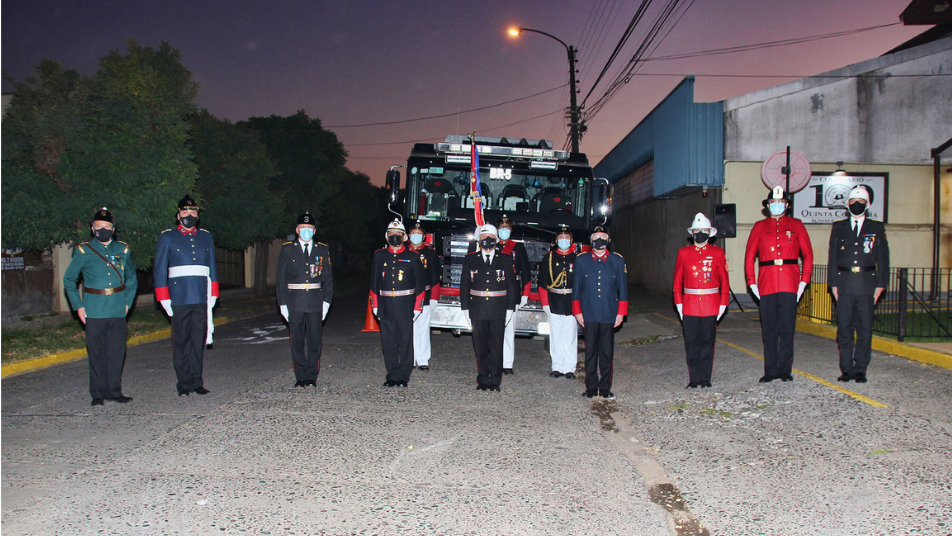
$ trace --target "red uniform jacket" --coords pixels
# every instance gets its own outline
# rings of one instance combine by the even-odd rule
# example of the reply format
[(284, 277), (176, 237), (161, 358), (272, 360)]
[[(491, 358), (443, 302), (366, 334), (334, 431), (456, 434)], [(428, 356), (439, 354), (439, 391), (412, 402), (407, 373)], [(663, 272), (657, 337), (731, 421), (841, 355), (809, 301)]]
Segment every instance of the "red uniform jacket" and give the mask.
[[(803, 224), (799, 219), (784, 216), (779, 219), (769, 217), (756, 223), (751, 231), (746, 247), (745, 262), (745, 273), (748, 286), (757, 283), (760, 295), (782, 292), (796, 293), (800, 282), (810, 283), (813, 266), (813, 255), (811, 241)], [(802, 272), (796, 263), (787, 264), (777, 263), (782, 260), (795, 261), (803, 256)], [(759, 275), (755, 278), (754, 269), (754, 257), (759, 257)]]
[(711, 245), (699, 246), (689, 245), (679, 249), (675, 267), (673, 287), (675, 304), (683, 304), (683, 314), (689, 316), (717, 316), (720, 305), (727, 306), (730, 298), (730, 289), (726, 258), (723, 248)]

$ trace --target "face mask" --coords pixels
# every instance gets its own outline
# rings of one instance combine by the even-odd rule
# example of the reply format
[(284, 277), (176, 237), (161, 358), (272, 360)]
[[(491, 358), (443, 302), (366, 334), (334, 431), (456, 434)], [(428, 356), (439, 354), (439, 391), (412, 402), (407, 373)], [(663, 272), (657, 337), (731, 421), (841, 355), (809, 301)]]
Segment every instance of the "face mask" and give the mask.
[(771, 215), (776, 216), (782, 215), (786, 210), (785, 203), (771, 203), (767, 206)]
[(709, 233), (703, 232), (694, 232), (693, 237), (695, 243), (700, 244), (707, 242), (709, 238)]
[(113, 230), (108, 229), (104, 228), (94, 230), (94, 235), (99, 241), (105, 243), (112, 239), (113, 234)]
[(592, 245), (594, 249), (601, 250), (607, 248), (609, 241), (603, 238), (600, 238), (593, 241)]
[(498, 232), (498, 235), (501, 240), (507, 240), (510, 238), (511, 234), (511, 230), (507, 228), (500, 228)]
[(180, 218), (180, 222), (184, 228), (188, 229), (193, 227), (197, 224), (198, 218), (195, 216), (188, 215)]
[(858, 203), (852, 203), (848, 204), (850, 213), (855, 216), (859, 216), (865, 213), (867, 207), (866, 203), (862, 203), (856, 202)]
[(572, 243), (570, 239), (558, 239), (557, 242), (558, 249), (565, 250), (569, 249)]
[(424, 238), (422, 234), (415, 233), (410, 235), (410, 242), (414, 245), (418, 245), (422, 243)]
[(480, 240), (480, 245), (483, 250), (490, 250), (496, 247), (497, 242), (496, 238), (492, 237), (488, 237)]
[(314, 235), (314, 229), (306, 228), (302, 228), (299, 232), (300, 239), (305, 242), (310, 242)]
[(390, 235), (387, 239), (389, 245), (395, 248), (399, 248), (403, 243), (404, 239), (402, 235)]

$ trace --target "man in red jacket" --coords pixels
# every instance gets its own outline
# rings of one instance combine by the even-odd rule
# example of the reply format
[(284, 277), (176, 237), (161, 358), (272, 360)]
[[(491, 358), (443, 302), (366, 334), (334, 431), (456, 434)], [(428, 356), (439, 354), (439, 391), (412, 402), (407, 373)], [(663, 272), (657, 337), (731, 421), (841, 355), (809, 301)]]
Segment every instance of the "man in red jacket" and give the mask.
[[(813, 266), (813, 254), (810, 238), (802, 222), (798, 219), (786, 216), (789, 200), (782, 187), (778, 186), (773, 189), (764, 202), (770, 215), (754, 225), (746, 245), (745, 264), (746, 281), (755, 297), (760, 300), (760, 311), (764, 344), (764, 375), (759, 381), (764, 383), (779, 379), (792, 382), (793, 340), (795, 328), (797, 304), (811, 278)], [(759, 270), (755, 275), (754, 258), (759, 257)], [(798, 261), (802, 257), (802, 268)]]
[(712, 226), (710, 220), (701, 213), (696, 214), (693, 224), (687, 230), (692, 237), (693, 244), (680, 248), (677, 257), (673, 285), (674, 301), (682, 321), (689, 377), (688, 388), (710, 387), (715, 348), (716, 324), (726, 310), (729, 302), (730, 290), (726, 257), (723, 249), (709, 244), (709, 238), (717, 234), (717, 229)]

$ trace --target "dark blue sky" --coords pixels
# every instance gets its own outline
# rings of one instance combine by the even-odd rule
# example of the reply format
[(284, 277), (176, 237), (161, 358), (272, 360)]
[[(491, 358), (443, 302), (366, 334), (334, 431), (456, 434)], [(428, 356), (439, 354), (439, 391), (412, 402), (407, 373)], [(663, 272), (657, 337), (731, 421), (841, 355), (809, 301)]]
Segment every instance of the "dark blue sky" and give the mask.
[[(112, 49), (124, 49), (127, 38), (149, 47), (165, 40), (182, 52), (184, 62), (200, 85), (198, 104), (217, 116), (236, 121), (252, 116), (287, 115), (302, 109), (336, 132), (350, 153), (349, 168), (367, 173), (379, 184), (388, 166), (405, 161), (414, 140), (443, 139), (446, 134), (476, 131), (481, 134), (553, 139), (559, 147), (568, 135), (559, 109), (567, 105), (567, 88), (477, 113), (383, 127), (348, 128), (343, 126), (443, 114), (508, 101), (567, 83), (567, 62), (563, 46), (543, 36), (528, 34), (512, 39), (505, 30), (514, 24), (544, 30), (580, 48), (581, 98), (585, 96), (640, 2), (617, 0), (537, 0), (409, 2), (372, 0), (260, 2), (256, 1), (40, 0), (2, 2), (2, 70), (16, 79), (23, 79), (41, 59), (48, 58), (89, 75), (95, 72), (98, 59)], [(909, 0), (800, 0), (793, 2), (753, 0), (697, 0), (651, 56), (659, 56), (806, 36), (896, 22)], [(894, 26), (850, 36), (748, 52), (646, 63), (639, 73), (698, 74), (816, 74), (879, 55), (927, 28)], [(681, 80), (677, 76), (636, 76), (593, 120), (581, 145), (594, 165)], [(696, 99), (700, 101), (718, 100), (781, 83), (791, 78), (711, 78), (698, 76)], [(629, 58), (644, 32), (637, 29), (621, 59)], [(646, 28), (663, 2), (657, 1), (644, 22)], [(545, 117), (502, 128), (493, 128), (539, 116)]]

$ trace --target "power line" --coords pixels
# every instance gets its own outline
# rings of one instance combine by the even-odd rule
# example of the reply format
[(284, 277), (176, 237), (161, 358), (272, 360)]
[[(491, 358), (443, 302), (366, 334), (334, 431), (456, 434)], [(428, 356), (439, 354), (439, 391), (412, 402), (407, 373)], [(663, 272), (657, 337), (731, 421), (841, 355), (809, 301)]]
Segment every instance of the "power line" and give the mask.
[(777, 74), (708, 74), (686, 73), (633, 73), (633, 76), (646, 76), (684, 77), (688, 76), (701, 77), (736, 78), (785, 78), (808, 79), (837, 79), (860, 78), (908, 78), (931, 77), (945, 77), (952, 76), (952, 73), (931, 73), (909, 74), (870, 74), (848, 75), (799, 75)]

